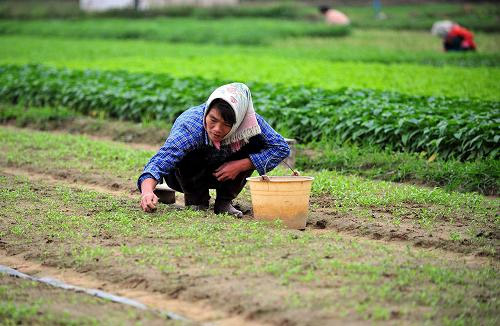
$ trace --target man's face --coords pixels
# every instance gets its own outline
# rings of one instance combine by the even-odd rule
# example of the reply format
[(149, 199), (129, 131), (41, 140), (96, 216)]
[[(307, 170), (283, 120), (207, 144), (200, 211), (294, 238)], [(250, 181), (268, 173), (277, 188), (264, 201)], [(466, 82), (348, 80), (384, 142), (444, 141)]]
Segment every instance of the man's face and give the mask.
[(228, 134), (232, 127), (231, 123), (225, 122), (219, 111), (218, 107), (213, 107), (206, 116), (205, 121), (206, 130), (211, 141), (215, 143), (221, 142), (224, 137)]

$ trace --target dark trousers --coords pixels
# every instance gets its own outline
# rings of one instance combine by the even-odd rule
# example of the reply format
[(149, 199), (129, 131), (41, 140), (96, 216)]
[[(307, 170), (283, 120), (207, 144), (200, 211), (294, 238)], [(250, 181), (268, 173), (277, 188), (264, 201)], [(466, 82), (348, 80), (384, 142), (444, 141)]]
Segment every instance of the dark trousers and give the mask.
[(240, 151), (224, 160), (215, 163), (210, 160), (210, 154), (205, 150), (196, 150), (189, 153), (181, 160), (173, 171), (164, 178), (169, 187), (177, 191), (185, 194), (185, 205), (208, 205), (210, 197), (209, 194), (209, 189), (216, 189), (217, 195), (216, 200), (230, 201), (236, 198), (243, 188), (246, 183), (246, 178), (252, 174), (253, 170), (245, 171), (241, 173), (233, 180), (220, 182), (212, 175), (219, 166), (226, 162), (244, 158), (248, 158), (248, 151), (243, 147)]
[(475, 49), (462, 47), (462, 43), (463, 39), (462, 37), (457, 36), (453, 38), (445, 40), (443, 44), (444, 46), (445, 51), (467, 51), (471, 50), (473, 51)]

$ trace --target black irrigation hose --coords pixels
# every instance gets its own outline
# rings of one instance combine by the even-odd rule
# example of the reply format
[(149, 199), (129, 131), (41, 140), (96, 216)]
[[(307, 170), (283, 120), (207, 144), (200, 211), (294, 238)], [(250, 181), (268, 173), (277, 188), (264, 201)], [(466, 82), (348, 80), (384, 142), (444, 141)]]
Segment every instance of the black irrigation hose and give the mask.
[[(70, 285), (55, 279), (47, 277), (39, 278), (28, 275), (6, 266), (0, 264), (0, 272), (11, 276), (42, 283), (55, 287), (67, 290), (84, 293), (118, 303), (128, 305), (141, 310), (150, 310), (147, 306), (137, 301), (95, 289), (91, 289)], [(153, 310), (168, 319), (186, 322), (193, 322), (187, 318), (172, 312)]]

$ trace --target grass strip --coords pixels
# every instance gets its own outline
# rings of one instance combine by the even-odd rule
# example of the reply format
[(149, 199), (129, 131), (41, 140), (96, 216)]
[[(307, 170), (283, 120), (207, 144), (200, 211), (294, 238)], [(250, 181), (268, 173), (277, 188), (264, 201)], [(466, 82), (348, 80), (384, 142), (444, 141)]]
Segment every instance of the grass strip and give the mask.
[[(146, 20), (110, 19), (58, 20), (25, 21), (21, 24), (17, 21), (0, 20), (0, 34), (11, 34), (66, 37), (77, 38), (107, 38), (130, 39), (157, 40), (170, 42), (209, 43), (223, 45), (232, 44), (253, 45), (270, 44), (273, 40), (282, 38), (311, 36), (320, 37), (328, 37), (347, 36), (350, 31), (349, 27), (333, 27), (321, 23), (289, 22), (281, 20), (263, 19), (225, 19), (209, 21), (179, 18), (156, 18)], [(231, 26), (231, 33), (227, 33), (227, 26)]]
[(491, 32), (500, 30), (498, 28), (500, 9), (493, 3), (465, 3), (435, 2), (427, 1), (423, 3), (393, 5), (383, 4), (381, 10), (384, 14), (382, 19), (378, 19), (375, 15), (373, 8), (369, 6), (340, 6), (335, 7), (350, 16), (354, 27), (375, 28), (424, 30), (429, 31), (434, 22), (440, 20), (451, 20), (469, 28), (473, 31), (486, 31)]
[[(415, 96), (369, 90), (341, 89), (334, 91), (308, 87), (292, 87), (276, 84), (249, 83), (258, 112), (287, 137), (295, 138), (304, 143), (322, 139), (328, 141), (335, 140), (339, 143), (372, 144), (400, 151), (436, 153), (445, 158), (454, 157), (465, 161), (485, 157), (498, 158), (500, 140), (498, 122), (500, 118), (499, 102)], [(58, 69), (35, 65), (17, 66), (0, 66), (0, 95), (4, 101), (39, 106), (66, 106), (85, 114), (102, 114), (109, 117), (136, 121), (159, 120), (173, 122), (177, 116), (187, 108), (204, 102), (207, 95), (217, 86), (227, 82), (197, 78), (176, 78), (166, 75), (105, 71), (82, 71)]]
[[(436, 188), (432, 189), (409, 185), (404, 185), (380, 181), (372, 181), (353, 176), (345, 176), (335, 171), (304, 171), (315, 178), (312, 188), (312, 197), (313, 209), (324, 207), (330, 208), (341, 217), (353, 217), (361, 223), (375, 224), (380, 221), (372, 216), (380, 211), (387, 212), (387, 216), (380, 219), (397, 228), (406, 223), (414, 230), (426, 234), (431, 234), (438, 229), (444, 239), (455, 243), (466, 252), (479, 251), (486, 255), (498, 255), (495, 230), (499, 222), (497, 213), (499, 205), (498, 199), (488, 199), (478, 194), (449, 192)], [(0, 128), (0, 136), (4, 139), (0, 148), (5, 154), (0, 159), (0, 163), (4, 166), (29, 168), (54, 175), (64, 175), (68, 180), (79, 179), (100, 184), (109, 182), (108, 187), (115, 183), (129, 189), (134, 189), (137, 178), (154, 151), (138, 150), (113, 142), (92, 140), (84, 136), (80, 136), (4, 128)], [(250, 193), (245, 189), (239, 199), (250, 203)], [(281, 175), (289, 172), (277, 169), (271, 173)]]
[[(382, 151), (376, 147), (351, 145), (345, 144), (341, 146), (329, 143), (312, 143), (305, 145), (300, 145), (297, 155), (297, 167), (301, 170), (335, 170), (343, 174), (353, 174), (374, 179), (398, 182), (407, 182), (441, 187), (447, 191), (476, 192), (486, 195), (498, 195), (500, 175), (498, 160), (486, 159), (469, 162), (462, 162), (455, 160), (444, 160), (438, 157), (430, 162), (425, 156), (409, 153), (395, 152), (388, 150)], [(170, 125), (165, 123), (136, 123), (88, 117), (63, 107), (31, 107), (25, 108), (8, 105), (0, 104), (0, 122), (4, 123), (13, 124), (18, 127), (27, 127), (42, 130), (57, 130), (72, 133), (104, 137), (114, 140), (124, 142), (141, 143), (156, 146), (160, 146), (166, 139)]]
[[(0, 35), (0, 41), (8, 42), (2, 52), (3, 56), (16, 60), (23, 58), (28, 62), (39, 62), (43, 60), (63, 61), (79, 59), (90, 59), (102, 61), (106, 58), (141, 57), (144, 62), (143, 69), (156, 62), (155, 71), (163, 71), (166, 67), (159, 63), (167, 58), (183, 58), (192, 59), (203, 56), (204, 60), (220, 56), (227, 57), (233, 56), (240, 57), (244, 55), (248, 64), (249, 59), (257, 57), (288, 59), (298, 59), (304, 61), (316, 60), (394, 64), (399, 63), (411, 63), (440, 66), (465, 66), (469, 67), (492, 66), (500, 66), (498, 35), (480, 33), (476, 35), (478, 46), (478, 53), (443, 53), (438, 39), (434, 39), (427, 33), (415, 31), (365, 30), (353, 30), (349, 36), (334, 39), (322, 37), (291, 38), (276, 40), (268, 46), (252, 46), (230, 45), (222, 46), (206, 44), (171, 43), (152, 41), (107, 39), (77, 39), (28, 36)], [(311, 78), (306, 75), (300, 76), (294, 78)], [(261, 63), (258, 69), (263, 69)], [(441, 87), (442, 80), (439, 85), (433, 85)], [(433, 75), (440, 73), (434, 71)], [(335, 75), (330, 77), (340, 78)], [(453, 71), (447, 73), (452, 75)]]
[(448, 66), (476, 67), (485, 66), (495, 67), (500, 65), (500, 51), (497, 34), (475, 34), (475, 39), (478, 45), (478, 51), (473, 53), (461, 52), (443, 52), (441, 43), (438, 38), (434, 39), (427, 32), (415, 31), (398, 31), (369, 29), (365, 30), (353, 29), (349, 36), (337, 39), (312, 37), (291, 39), (275, 41), (271, 46), (254, 49), (248, 49), (246, 53), (257, 50), (262, 55), (272, 55), (279, 49), (286, 50), (281, 56), (302, 59), (316, 59), (333, 61), (352, 62), (381, 63), (391, 65), (399, 63), (410, 63), (443, 67)]
[(319, 170), (324, 169), (337, 171), (343, 174), (351, 174), (369, 178), (397, 182), (407, 182), (442, 188), (449, 191), (472, 192), (478, 192), (484, 195), (497, 195), (500, 188), (500, 164), (498, 159), (484, 159), (466, 162), (461, 162), (454, 159), (445, 160), (430, 156), (430, 160), (425, 153), (395, 152), (389, 149), (383, 150), (375, 146), (340, 145), (333, 143), (323, 142), (325, 143), (312, 143), (299, 146), (296, 162), (298, 168), (304, 170)]
[(314, 234), (285, 230), (279, 226), (192, 211), (173, 211), (164, 205), (154, 214), (146, 214), (139, 211), (135, 202), (92, 192), (80, 191), (65, 187), (47, 187), (42, 182), (35, 185), (25, 179), (2, 176), (0, 194), (3, 203), (0, 233), (8, 251), (25, 252), (55, 266), (70, 267), (97, 273), (104, 279), (119, 281), (143, 279), (150, 289), (166, 293), (181, 293), (184, 299), (208, 294), (214, 304), (229, 310), (239, 306), (239, 310), (265, 320), (281, 321), (291, 318), (302, 324), (312, 324), (326, 320), (363, 321), (381, 323), (391, 320), (411, 324), (441, 324), (478, 323), (493, 325), (497, 320), (498, 304), (494, 298), (498, 295), (497, 263), (469, 264), (458, 258), (437, 256), (437, 252), (393, 246), (378, 242), (348, 239), (333, 232)]

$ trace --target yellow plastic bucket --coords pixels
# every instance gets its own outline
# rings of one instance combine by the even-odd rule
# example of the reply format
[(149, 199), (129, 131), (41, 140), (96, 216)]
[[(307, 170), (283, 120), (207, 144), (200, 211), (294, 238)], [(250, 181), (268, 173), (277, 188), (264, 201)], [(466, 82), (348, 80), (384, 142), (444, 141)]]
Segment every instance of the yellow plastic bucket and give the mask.
[(260, 220), (272, 221), (280, 218), (286, 226), (291, 229), (304, 229), (306, 225), (306, 221), (308, 212), (310, 193), (313, 177), (301, 176), (269, 176), (269, 181), (264, 180), (260, 177), (250, 177), (246, 179), (249, 183), (254, 217)]

